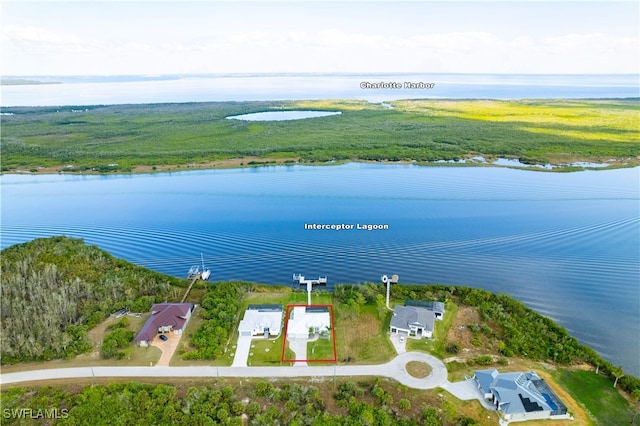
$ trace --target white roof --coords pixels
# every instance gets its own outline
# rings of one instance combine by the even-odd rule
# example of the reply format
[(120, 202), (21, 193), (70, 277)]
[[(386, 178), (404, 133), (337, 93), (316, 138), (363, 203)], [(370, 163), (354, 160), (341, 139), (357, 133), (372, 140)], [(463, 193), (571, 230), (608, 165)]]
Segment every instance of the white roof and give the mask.
[(316, 328), (322, 331), (328, 329), (331, 325), (330, 315), (328, 311), (313, 310), (309, 311), (304, 306), (300, 307), (295, 306), (293, 310), (293, 316), (289, 319), (287, 327), (287, 334), (294, 334), (299, 335), (308, 333), (310, 328)]
[(280, 334), (283, 311), (268, 311), (252, 309), (246, 309), (243, 320), (239, 323), (239, 331), (251, 331), (255, 333), (262, 333), (263, 328), (269, 328), (271, 334)]

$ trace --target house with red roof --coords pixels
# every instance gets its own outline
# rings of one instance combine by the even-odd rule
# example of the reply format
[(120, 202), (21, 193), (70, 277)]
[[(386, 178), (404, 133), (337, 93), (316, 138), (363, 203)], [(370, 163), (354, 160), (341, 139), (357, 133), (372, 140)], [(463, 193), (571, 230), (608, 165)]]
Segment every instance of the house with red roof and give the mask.
[(159, 334), (168, 333), (181, 334), (185, 328), (195, 307), (193, 303), (161, 303), (152, 305), (150, 316), (141, 330), (135, 338), (136, 343), (140, 346), (148, 346), (155, 337)]

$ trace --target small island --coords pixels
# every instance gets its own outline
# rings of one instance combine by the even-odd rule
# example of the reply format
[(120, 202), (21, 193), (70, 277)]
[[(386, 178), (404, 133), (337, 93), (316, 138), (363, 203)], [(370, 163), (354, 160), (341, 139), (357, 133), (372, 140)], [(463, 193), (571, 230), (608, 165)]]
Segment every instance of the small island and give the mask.
[[(578, 342), (561, 327), (508, 296), (462, 286), (392, 284), (388, 306), (385, 283), (335, 286), (333, 293), (319, 289), (305, 290), (299, 285), (268, 286), (242, 282), (191, 282), (137, 267), (79, 239), (53, 237), (14, 246), (2, 250), (2, 404), (7, 425), (17, 421), (19, 416), (56, 422), (73, 421), (117, 422), (127, 424), (161, 419), (170, 423), (288, 424), (309, 421), (313, 424), (349, 424), (352, 420), (367, 424), (492, 425), (512, 420), (493, 393), (504, 380), (532, 381), (552, 411), (564, 411), (572, 420), (528, 420), (525, 424), (613, 424), (632, 421), (637, 415), (640, 382)], [(475, 383), (486, 398), (467, 398), (461, 386)], [(56, 371), (73, 371), (72, 379), (54, 379)], [(403, 363), (398, 374), (391, 369), (398, 359)], [(545, 402), (531, 400), (527, 404), (543, 407)], [(293, 319), (301, 324), (286, 330)], [(289, 372), (283, 378), (270, 371)]]

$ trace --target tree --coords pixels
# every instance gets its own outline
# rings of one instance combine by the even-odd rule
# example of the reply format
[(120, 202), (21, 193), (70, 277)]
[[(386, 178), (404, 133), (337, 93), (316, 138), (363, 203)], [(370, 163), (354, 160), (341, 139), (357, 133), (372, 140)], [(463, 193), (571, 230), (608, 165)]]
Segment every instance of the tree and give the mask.
[(406, 411), (411, 409), (411, 405), (410, 401), (407, 398), (403, 398), (399, 400), (398, 404), (398, 408), (401, 410)]
[(621, 366), (616, 366), (611, 368), (611, 374), (615, 377), (615, 381), (614, 382), (613, 387), (616, 387), (619, 379), (624, 376), (624, 373)]

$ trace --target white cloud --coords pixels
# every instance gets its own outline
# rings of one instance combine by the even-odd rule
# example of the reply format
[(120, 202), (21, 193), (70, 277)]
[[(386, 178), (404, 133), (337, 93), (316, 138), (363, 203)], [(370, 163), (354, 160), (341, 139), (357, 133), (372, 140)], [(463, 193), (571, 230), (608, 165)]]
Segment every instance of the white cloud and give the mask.
[(62, 45), (77, 44), (81, 43), (81, 39), (77, 36), (72, 34), (64, 34), (51, 31), (47, 29), (33, 26), (24, 26), (10, 25), (3, 28), (3, 39), (9, 42), (24, 43), (22, 42), (33, 43), (45, 43)]
[(338, 28), (329, 28), (313, 31), (291, 31), (276, 29), (211, 33), (206, 36), (191, 40), (180, 34), (170, 41), (154, 39), (145, 35), (116, 39), (103, 35), (101, 39), (84, 38), (72, 33), (56, 31), (44, 27), (8, 25), (2, 31), (3, 57), (3, 70), (10, 74), (35, 74), (42, 68), (32, 69), (34, 62), (29, 56), (49, 57), (50, 70), (43, 73), (60, 73), (87, 74), (237, 72), (426, 72), (513, 73), (638, 73), (640, 44), (637, 38), (617, 36), (599, 33), (562, 35), (553, 37), (535, 37), (530, 35), (500, 36), (488, 31), (446, 32), (429, 34), (415, 33), (403, 36), (389, 35), (379, 30), (353, 32)]

